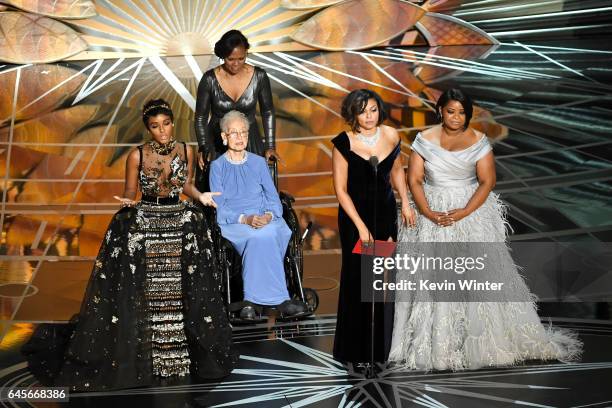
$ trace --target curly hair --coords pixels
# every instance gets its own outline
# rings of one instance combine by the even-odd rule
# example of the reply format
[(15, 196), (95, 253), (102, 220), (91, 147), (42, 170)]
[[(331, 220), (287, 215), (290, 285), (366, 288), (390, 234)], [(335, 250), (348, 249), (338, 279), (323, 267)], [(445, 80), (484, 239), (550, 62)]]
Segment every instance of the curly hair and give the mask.
[(377, 125), (380, 125), (387, 117), (383, 102), (380, 96), (376, 92), (366, 89), (359, 89), (351, 92), (346, 96), (342, 103), (341, 112), (342, 117), (350, 127), (353, 132), (357, 132), (359, 130), (358, 115), (364, 112), (368, 102), (370, 99), (374, 99), (378, 107), (379, 116)]

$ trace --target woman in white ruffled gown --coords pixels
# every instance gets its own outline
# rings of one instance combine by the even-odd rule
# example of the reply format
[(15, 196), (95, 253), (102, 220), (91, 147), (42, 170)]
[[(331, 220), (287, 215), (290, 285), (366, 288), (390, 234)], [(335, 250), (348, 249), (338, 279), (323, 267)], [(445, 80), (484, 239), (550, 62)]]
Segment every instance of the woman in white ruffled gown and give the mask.
[[(511, 287), (511, 299), (526, 300), (519, 302), (449, 302), (421, 301), (424, 297), (405, 292), (396, 293), (396, 300), (392, 343), (389, 359), (410, 369), (433, 370), (457, 370), (515, 364), (531, 359), (571, 361), (580, 356), (582, 344), (573, 332), (556, 328), (546, 327), (540, 322), (532, 296), (513, 262), (505, 245), (497, 245), (496, 259), (488, 259), (496, 267), (494, 273)], [(468, 127), (472, 112), (472, 104), (468, 96), (458, 89), (451, 89), (442, 95), (436, 107), (441, 124), (418, 134), (412, 146), (409, 171), (409, 185), (419, 212), (415, 231), (401, 226), (398, 241), (423, 243), (430, 242), (506, 242), (505, 207), (492, 190), (495, 184), (495, 166), (493, 154), (486, 136)], [(398, 271), (396, 280), (405, 279), (404, 272)]]

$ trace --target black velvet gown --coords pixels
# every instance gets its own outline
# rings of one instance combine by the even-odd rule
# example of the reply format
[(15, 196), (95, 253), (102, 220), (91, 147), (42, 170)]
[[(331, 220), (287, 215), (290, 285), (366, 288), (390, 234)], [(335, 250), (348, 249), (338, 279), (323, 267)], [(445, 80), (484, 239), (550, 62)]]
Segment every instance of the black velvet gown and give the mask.
[[(270, 82), (265, 70), (258, 67), (254, 67), (253, 77), (241, 96), (235, 101), (228, 96), (222, 88), (212, 68), (203, 75), (198, 87), (195, 115), (195, 131), (200, 151), (204, 150), (213, 154), (213, 159), (224, 153), (227, 147), (222, 145), (221, 132), (219, 124), (222, 117), (230, 111), (235, 110), (242, 112), (247, 118), (249, 122), (249, 137), (247, 151), (263, 156), (266, 149), (275, 149), (275, 117)], [(256, 119), (256, 111), (259, 102), (264, 129), (265, 143), (262, 139)]]
[[(361, 256), (351, 253), (359, 237), (358, 230), (340, 205), (338, 212), (338, 224), (342, 249), (342, 262), (339, 298), (333, 356), (337, 361), (358, 363), (370, 361), (371, 338), (370, 334), (371, 320), (371, 302), (361, 302), (361, 273), (362, 261)], [(397, 207), (390, 181), (390, 174), (394, 161), (400, 151), (399, 143), (391, 153), (380, 161), (377, 170), (376, 187), (374, 181), (374, 171), (369, 162), (350, 150), (350, 141), (347, 133), (343, 132), (332, 140), (335, 147), (348, 162), (347, 190), (360, 216), (370, 231), (374, 234), (373, 216), (374, 200), (377, 200), (376, 228), (375, 239), (385, 241), (390, 237), (395, 241), (397, 237)], [(375, 310), (374, 360), (378, 362), (386, 361), (389, 352), (392, 333), (393, 315), (393, 302), (376, 302)]]

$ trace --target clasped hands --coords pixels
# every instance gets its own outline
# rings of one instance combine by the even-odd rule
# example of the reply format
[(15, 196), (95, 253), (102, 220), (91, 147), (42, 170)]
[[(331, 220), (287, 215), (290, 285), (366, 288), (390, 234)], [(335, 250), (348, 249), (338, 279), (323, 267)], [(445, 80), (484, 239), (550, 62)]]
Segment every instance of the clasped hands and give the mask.
[(272, 219), (272, 213), (266, 213), (262, 215), (251, 214), (253, 215), (244, 216), (242, 219), (242, 223), (250, 226), (254, 228), (261, 228), (270, 223)]
[(454, 209), (447, 211), (428, 211), (425, 215), (429, 220), (442, 227), (446, 227), (454, 225), (458, 221), (466, 217), (469, 213), (463, 208), (461, 209)]

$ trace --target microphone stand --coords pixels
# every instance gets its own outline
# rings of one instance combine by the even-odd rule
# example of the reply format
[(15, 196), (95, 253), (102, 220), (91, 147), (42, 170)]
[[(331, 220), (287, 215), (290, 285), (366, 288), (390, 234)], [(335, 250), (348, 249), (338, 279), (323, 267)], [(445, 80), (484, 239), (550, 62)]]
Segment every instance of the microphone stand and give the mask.
[[(369, 367), (366, 368), (365, 375), (367, 379), (377, 378), (377, 375), (375, 367), (375, 349), (374, 345), (375, 333), (375, 292), (372, 284), (370, 285), (371, 295), (371, 317), (370, 348), (370, 362)], [(372, 167), (374, 175), (374, 193), (373, 197), (374, 201), (373, 212), (373, 230), (371, 231), (373, 240), (372, 247), (372, 262), (376, 254), (377, 217), (377, 183), (378, 185), (377, 172), (379, 160), (378, 160), (377, 156), (371, 156), (368, 161)], [(371, 274), (367, 275), (373, 278)]]

